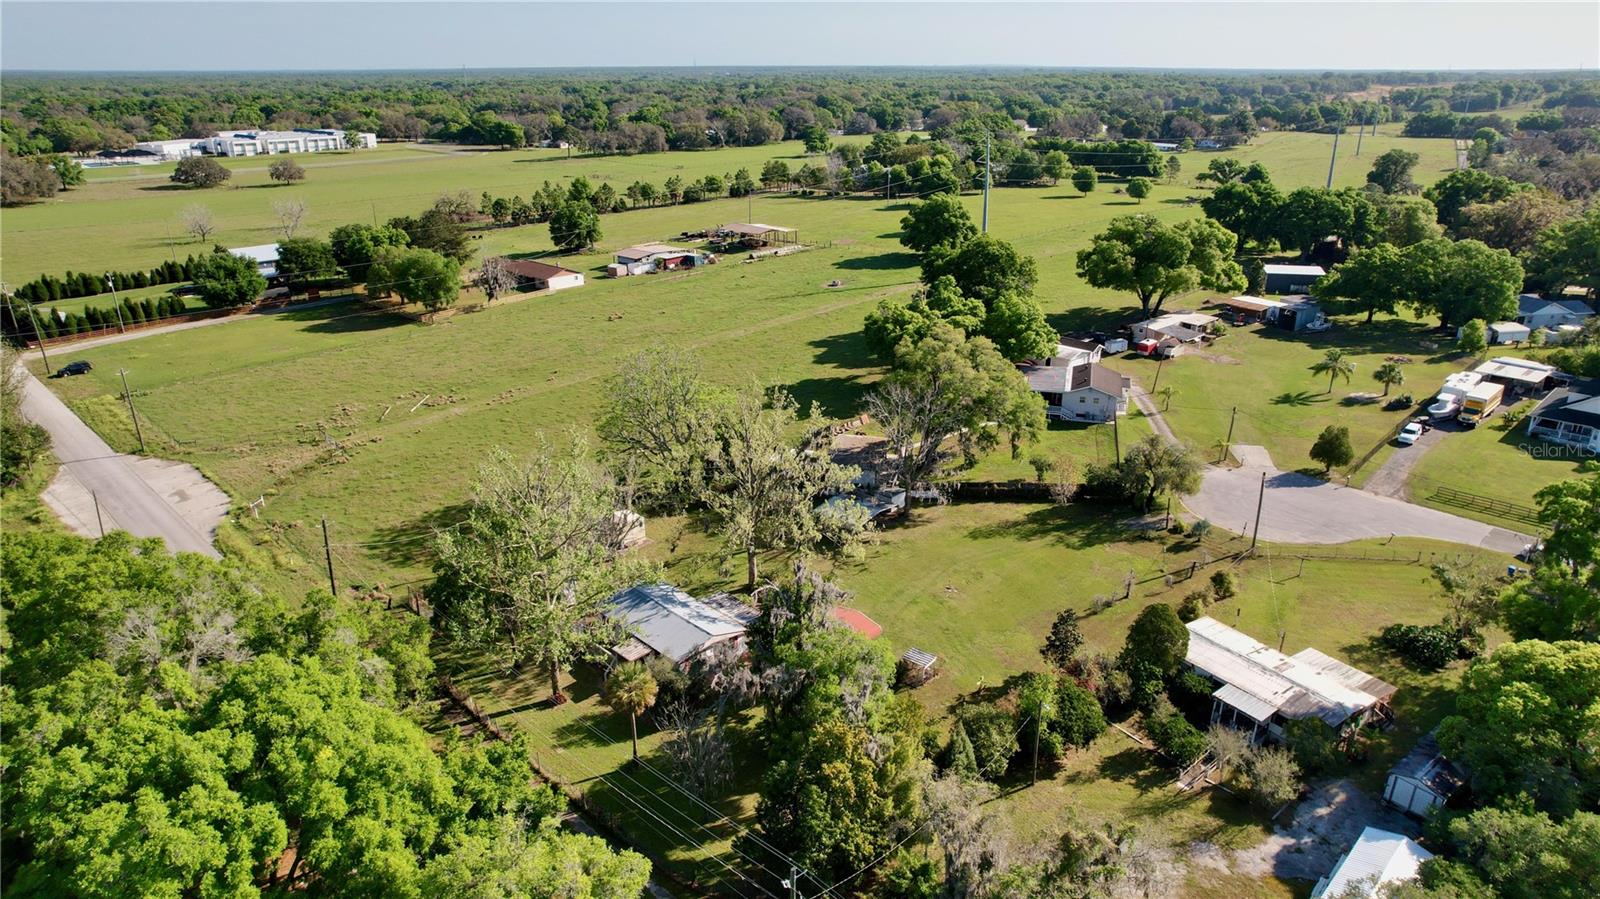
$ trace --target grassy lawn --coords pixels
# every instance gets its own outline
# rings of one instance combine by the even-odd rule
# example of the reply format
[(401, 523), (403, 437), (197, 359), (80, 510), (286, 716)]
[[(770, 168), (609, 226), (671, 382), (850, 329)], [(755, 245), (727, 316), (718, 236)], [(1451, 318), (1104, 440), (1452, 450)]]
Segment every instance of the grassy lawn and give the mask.
[[(1113, 358), (1108, 364), (1140, 379), (1147, 388), (1173, 388), (1170, 407), (1165, 416), (1177, 435), (1208, 452), (1215, 460), (1218, 443), (1227, 437), (1234, 406), (1233, 443), (1265, 445), (1280, 469), (1321, 468), (1309, 459), (1309, 448), (1328, 424), (1347, 425), (1358, 459), (1410, 413), (1410, 409), (1386, 410), (1384, 401), (1363, 404), (1351, 394), (1381, 394), (1382, 388), (1371, 375), (1390, 356), (1407, 356), (1413, 361), (1403, 366), (1407, 382), (1393, 393), (1410, 393), (1419, 400), (1432, 395), (1448, 373), (1461, 369), (1466, 363), (1445, 348), (1428, 348), (1437, 341), (1426, 323), (1402, 316), (1384, 316), (1367, 326), (1357, 318), (1337, 318), (1335, 328), (1322, 334), (1292, 333), (1259, 325), (1234, 328), (1205, 351), (1195, 351), (1160, 364), (1160, 380), (1156, 380), (1157, 361), (1130, 355)], [(1309, 371), (1328, 348), (1341, 348), (1357, 368), (1348, 383), (1339, 379), (1328, 393), (1328, 377)]]
[[(1505, 518), (1491, 512), (1445, 504), (1434, 495), (1441, 488), (1459, 490), (1518, 505), (1534, 506), (1533, 495), (1545, 486), (1578, 476), (1586, 458), (1569, 449), (1528, 436), (1525, 419), (1509, 429), (1503, 429), (1504, 418), (1498, 415), (1487, 424), (1463, 433), (1451, 433), (1418, 462), (1407, 484), (1412, 501), (1532, 534), (1536, 526), (1528, 522)], [(1525, 399), (1515, 407), (1526, 412), (1536, 403)]]

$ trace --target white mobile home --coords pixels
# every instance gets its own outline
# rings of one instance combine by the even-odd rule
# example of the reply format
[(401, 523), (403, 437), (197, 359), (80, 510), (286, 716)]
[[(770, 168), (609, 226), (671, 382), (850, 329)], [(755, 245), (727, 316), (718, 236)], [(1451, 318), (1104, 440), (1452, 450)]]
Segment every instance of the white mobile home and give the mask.
[(1370, 719), (1387, 717), (1389, 701), (1397, 688), (1310, 647), (1291, 657), (1211, 618), (1203, 617), (1188, 623), (1189, 639), (1186, 662), (1191, 669), (1220, 685), (1213, 695), (1212, 721), (1249, 732), (1253, 740), (1282, 739), (1286, 722), (1314, 717), (1339, 732)]
[(1386, 886), (1417, 878), (1422, 863), (1434, 856), (1414, 841), (1402, 835), (1368, 826), (1364, 829), (1349, 851), (1342, 856), (1327, 876), (1321, 879), (1311, 893), (1312, 899), (1345, 899), (1353, 895), (1374, 898), (1387, 894)]

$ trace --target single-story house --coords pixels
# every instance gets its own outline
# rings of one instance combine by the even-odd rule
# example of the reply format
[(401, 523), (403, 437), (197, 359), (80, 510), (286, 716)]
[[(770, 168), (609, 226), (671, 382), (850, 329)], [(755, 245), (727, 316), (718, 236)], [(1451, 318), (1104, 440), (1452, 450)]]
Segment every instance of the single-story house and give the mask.
[(1127, 412), (1127, 391), (1132, 381), (1109, 368), (1095, 363), (1081, 363), (1070, 367), (1051, 365), (1019, 365), (1031, 389), (1043, 397), (1047, 405), (1047, 417), (1061, 420), (1106, 422)]
[(256, 262), (259, 274), (270, 282), (278, 277), (279, 244), (273, 243), (230, 249), (229, 252), (233, 255), (251, 259)]
[(1069, 367), (1080, 364), (1091, 363), (1098, 363), (1102, 357), (1103, 347), (1094, 341), (1062, 337), (1058, 339), (1058, 343), (1052, 357), (1044, 362), (1043, 365)]
[(1326, 272), (1320, 265), (1267, 264), (1263, 266), (1264, 278), (1264, 292), (1276, 294), (1296, 294), (1305, 293), (1316, 281), (1325, 276)]
[(1349, 851), (1342, 856), (1327, 876), (1321, 878), (1311, 894), (1312, 899), (1343, 899), (1354, 891), (1359, 895), (1374, 899), (1384, 894), (1386, 886), (1412, 880), (1418, 876), (1421, 864), (1434, 856), (1414, 841), (1402, 835), (1368, 826), (1364, 829)]
[(1485, 380), (1505, 386), (1510, 391), (1517, 394), (1535, 393), (1552, 387), (1562, 373), (1553, 366), (1516, 357), (1495, 357), (1474, 368)]
[(1600, 453), (1600, 379), (1581, 379), (1552, 391), (1527, 415), (1529, 435), (1565, 445)]
[(1496, 322), (1486, 326), (1488, 344), (1515, 344), (1525, 342), (1531, 337), (1531, 329), (1526, 325), (1514, 322)]
[(1287, 721), (1317, 718), (1338, 732), (1374, 717), (1386, 717), (1388, 704), (1397, 688), (1310, 647), (1290, 657), (1212, 618), (1202, 617), (1188, 623), (1189, 639), (1185, 661), (1191, 669), (1220, 685), (1213, 695), (1212, 722), (1248, 731), (1253, 740), (1282, 738)]
[(563, 267), (533, 260), (506, 259), (501, 260), (503, 268), (518, 279), (520, 289), (529, 290), (547, 290), (554, 291), (583, 286), (585, 282), (584, 274)]
[(615, 277), (644, 274), (692, 267), (703, 263), (704, 257), (698, 251), (657, 243), (650, 243), (625, 248), (615, 253), (615, 263), (608, 265), (608, 273)]
[(1172, 356), (1180, 353), (1184, 345), (1200, 343), (1209, 336), (1211, 326), (1218, 321), (1218, 317), (1201, 313), (1178, 312), (1164, 314), (1132, 326), (1132, 334), (1135, 344), (1153, 339), (1157, 344), (1157, 351), (1162, 355)]
[(1434, 733), (1430, 732), (1420, 739), (1411, 752), (1389, 770), (1382, 799), (1407, 814), (1420, 818), (1425, 817), (1431, 809), (1445, 804), (1462, 790), (1468, 781), (1465, 771), (1442, 754)]
[(638, 661), (658, 654), (685, 668), (696, 658), (714, 647), (728, 645), (737, 651), (743, 649), (747, 627), (757, 617), (754, 609), (730, 597), (720, 596), (699, 600), (669, 584), (638, 585), (615, 594), (608, 602), (610, 616), (626, 628), (630, 637), (611, 649), (613, 657), (622, 661)]
[(720, 226), (712, 231), (713, 235), (726, 242), (736, 242), (750, 248), (758, 248), (775, 245), (798, 244), (796, 229), (761, 223), (733, 223)]
[(1531, 329), (1546, 328), (1556, 328), (1562, 325), (1580, 325), (1595, 313), (1587, 303), (1575, 298), (1546, 299), (1536, 294), (1521, 294), (1518, 298), (1518, 313), (1515, 320)]

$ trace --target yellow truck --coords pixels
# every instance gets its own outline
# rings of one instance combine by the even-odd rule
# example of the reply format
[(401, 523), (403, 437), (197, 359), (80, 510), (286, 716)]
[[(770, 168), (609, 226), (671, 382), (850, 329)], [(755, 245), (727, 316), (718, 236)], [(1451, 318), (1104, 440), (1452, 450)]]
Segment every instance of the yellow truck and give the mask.
[(1463, 400), (1458, 419), (1460, 423), (1470, 428), (1476, 427), (1478, 423), (1487, 418), (1500, 406), (1504, 397), (1504, 385), (1488, 382), (1482, 382), (1470, 390)]

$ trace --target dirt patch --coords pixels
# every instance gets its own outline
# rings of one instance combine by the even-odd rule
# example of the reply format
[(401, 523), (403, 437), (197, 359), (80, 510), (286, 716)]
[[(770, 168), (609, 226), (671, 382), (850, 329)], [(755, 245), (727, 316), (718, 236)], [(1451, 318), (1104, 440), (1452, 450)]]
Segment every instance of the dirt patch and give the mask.
[(1227, 365), (1241, 365), (1242, 361), (1233, 357), (1223, 354), (1199, 351), (1190, 353), (1190, 354), (1210, 362)]
[[(1293, 810), (1293, 818), (1256, 847), (1232, 852), (1227, 863), (1232, 872), (1256, 877), (1275, 876), (1279, 878), (1314, 881), (1328, 873), (1341, 855), (1350, 848), (1365, 827), (1372, 826), (1414, 837), (1419, 831), (1415, 823), (1367, 794), (1349, 780), (1337, 780), (1321, 784)], [(1197, 863), (1213, 866), (1215, 853), (1191, 853)]]

